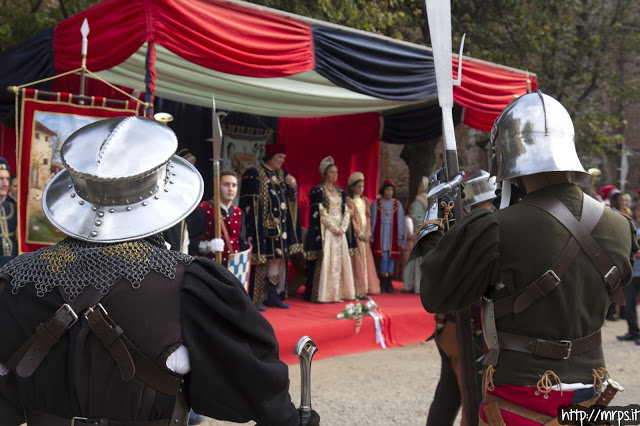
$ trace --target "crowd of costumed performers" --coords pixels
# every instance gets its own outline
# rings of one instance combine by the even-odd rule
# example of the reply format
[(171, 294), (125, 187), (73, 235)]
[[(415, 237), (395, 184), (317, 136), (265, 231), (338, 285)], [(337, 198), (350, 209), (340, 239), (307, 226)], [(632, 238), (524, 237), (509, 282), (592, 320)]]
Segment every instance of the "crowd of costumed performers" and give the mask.
[[(232, 256), (250, 249), (247, 289), (257, 310), (265, 311), (270, 307), (290, 309), (286, 301), (290, 294), (296, 294), (298, 286), (305, 286), (301, 296), (308, 302), (329, 303), (367, 299), (371, 295), (395, 292), (392, 279), (405, 282), (401, 291), (416, 294), (420, 292), (420, 272), (416, 265), (406, 265), (413, 231), (422, 223), (427, 205), (427, 179), (420, 185), (419, 194), (408, 210), (412, 215), (406, 215), (402, 204), (395, 196), (397, 187), (390, 178), (382, 182), (377, 199), (371, 200), (363, 194), (366, 176), (360, 170), (350, 174), (346, 189), (337, 185), (339, 169), (331, 155), (322, 159), (318, 168), (319, 183), (309, 191), (309, 205), (308, 230), (301, 227), (298, 206), (298, 185), (296, 179), (283, 168), (286, 157), (286, 145), (274, 143), (265, 145), (265, 154), (260, 165), (246, 169), (241, 176), (230, 170), (220, 172), (220, 201), (204, 200), (185, 221), (190, 254), (214, 259), (216, 253), (220, 252), (223, 265), (227, 266)], [(220, 209), (222, 231), (218, 239), (214, 236), (216, 208)], [(194, 160), (193, 155), (184, 150), (180, 153)], [(289, 273), (293, 268), (296, 279)]]

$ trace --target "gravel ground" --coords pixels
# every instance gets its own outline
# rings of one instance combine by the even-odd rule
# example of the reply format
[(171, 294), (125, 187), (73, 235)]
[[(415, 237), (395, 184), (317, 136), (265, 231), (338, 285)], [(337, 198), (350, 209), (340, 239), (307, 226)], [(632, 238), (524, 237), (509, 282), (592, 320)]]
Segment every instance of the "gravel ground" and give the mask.
[[(396, 426), (409, 426), (424, 425), (439, 375), (440, 361), (434, 342), (426, 342), (415, 345), (343, 356), (315, 361), (312, 365), (312, 405), (321, 417), (321, 424), (335, 426), (347, 425)], [(640, 403), (640, 376), (638, 367), (640, 347), (632, 342), (618, 342), (615, 336), (627, 332), (627, 323), (623, 320), (612, 322), (607, 321), (603, 329), (603, 342), (608, 368), (612, 377), (625, 386), (625, 391), (617, 395), (612, 405), (621, 406)], [(298, 365), (289, 366), (292, 399), (297, 406), (300, 400), (300, 370)], [(214, 420), (206, 420), (205, 426), (218, 426), (235, 424)], [(248, 425), (256, 424), (250, 421)]]

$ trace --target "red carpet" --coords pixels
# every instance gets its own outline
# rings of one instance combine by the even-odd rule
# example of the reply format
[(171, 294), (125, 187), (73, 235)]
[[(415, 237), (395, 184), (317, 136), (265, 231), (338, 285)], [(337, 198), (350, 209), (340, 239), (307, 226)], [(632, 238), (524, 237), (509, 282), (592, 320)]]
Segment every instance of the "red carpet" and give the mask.
[[(300, 294), (297, 298), (290, 298), (285, 302), (290, 305), (290, 309), (269, 308), (263, 315), (273, 325), (280, 347), (280, 359), (288, 365), (299, 363), (292, 351), (300, 337), (307, 335), (313, 339), (319, 349), (313, 359), (320, 359), (353, 353), (382, 349), (381, 345), (376, 343), (374, 320), (370, 315), (363, 318), (359, 333), (355, 334), (357, 319), (337, 319), (336, 315), (350, 302), (321, 304), (305, 302)], [(428, 314), (422, 306), (418, 295), (399, 292), (402, 287), (402, 282), (394, 282), (395, 293), (370, 296), (384, 315), (383, 328), (387, 348), (419, 343), (432, 335), (435, 325), (432, 314)]]

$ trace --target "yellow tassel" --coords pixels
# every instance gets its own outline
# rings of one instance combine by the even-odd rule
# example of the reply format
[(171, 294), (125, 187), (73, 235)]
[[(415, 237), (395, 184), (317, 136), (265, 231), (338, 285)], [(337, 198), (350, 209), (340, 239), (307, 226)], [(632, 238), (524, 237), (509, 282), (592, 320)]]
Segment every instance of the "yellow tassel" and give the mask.
[(489, 365), (484, 369), (482, 377), (482, 384), (483, 400), (486, 396), (486, 391), (495, 391), (495, 386), (493, 380), (493, 376), (495, 369), (493, 365)]
[(608, 371), (605, 367), (601, 367), (597, 369), (592, 369), (593, 382), (593, 386), (594, 390), (593, 395), (594, 397), (603, 391), (603, 380), (607, 377), (604, 375), (608, 375)]
[(563, 392), (560, 379), (552, 370), (547, 370), (536, 384), (538, 394), (540, 393), (544, 394), (545, 399), (548, 398), (548, 394), (551, 392), (553, 384), (551, 380), (553, 378), (559, 387), (562, 396)]

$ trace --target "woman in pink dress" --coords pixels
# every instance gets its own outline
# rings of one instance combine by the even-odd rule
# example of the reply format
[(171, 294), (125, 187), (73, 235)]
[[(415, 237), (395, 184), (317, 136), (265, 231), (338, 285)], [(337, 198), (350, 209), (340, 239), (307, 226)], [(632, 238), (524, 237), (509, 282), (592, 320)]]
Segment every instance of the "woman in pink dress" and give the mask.
[(369, 207), (370, 203), (368, 198), (362, 195), (364, 187), (364, 175), (360, 172), (355, 172), (349, 177), (347, 189), (348, 195), (347, 200), (347, 204), (351, 214), (352, 223), (358, 247), (358, 255), (351, 257), (354, 276), (354, 282), (357, 296), (363, 296), (367, 294), (380, 294), (380, 283), (377, 275), (374, 261), (369, 241), (371, 236), (371, 220)]

